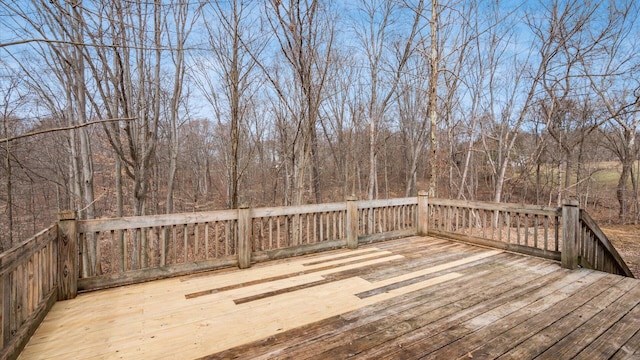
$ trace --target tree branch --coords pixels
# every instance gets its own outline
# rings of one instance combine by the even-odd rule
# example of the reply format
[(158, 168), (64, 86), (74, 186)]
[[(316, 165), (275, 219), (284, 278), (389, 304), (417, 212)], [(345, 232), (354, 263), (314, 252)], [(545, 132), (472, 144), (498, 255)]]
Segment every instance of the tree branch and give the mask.
[(11, 137), (0, 139), (0, 143), (5, 143), (19, 139), (34, 136), (52, 132), (62, 131), (76, 129), (84, 127), (95, 124), (102, 123), (122, 121), (132, 121), (136, 118), (118, 118), (116, 119), (110, 119), (94, 121), (89, 122), (81, 124), (71, 126), (47, 129), (33, 132), (19, 135)]

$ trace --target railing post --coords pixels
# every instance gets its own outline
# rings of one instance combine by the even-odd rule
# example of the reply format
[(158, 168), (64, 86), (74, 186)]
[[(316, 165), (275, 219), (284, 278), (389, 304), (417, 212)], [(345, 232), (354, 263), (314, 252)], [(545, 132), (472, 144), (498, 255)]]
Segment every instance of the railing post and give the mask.
[(350, 249), (356, 249), (358, 246), (358, 221), (357, 198), (355, 195), (347, 196), (346, 230), (347, 232), (347, 247)]
[(238, 242), (237, 246), (238, 266), (241, 269), (249, 268), (251, 264), (251, 253), (252, 249), (251, 244), (251, 222), (250, 209), (248, 204), (244, 203), (238, 207)]
[(58, 300), (66, 300), (75, 298), (77, 294), (78, 262), (77, 230), (76, 213), (73, 211), (63, 211), (58, 214), (58, 272)]
[(421, 189), (418, 193), (417, 223), (417, 235), (424, 236), (428, 235), (428, 192)]
[(576, 269), (578, 266), (578, 247), (579, 225), (579, 202), (575, 199), (569, 199), (562, 205), (562, 240), (561, 263), (563, 268), (572, 269)]

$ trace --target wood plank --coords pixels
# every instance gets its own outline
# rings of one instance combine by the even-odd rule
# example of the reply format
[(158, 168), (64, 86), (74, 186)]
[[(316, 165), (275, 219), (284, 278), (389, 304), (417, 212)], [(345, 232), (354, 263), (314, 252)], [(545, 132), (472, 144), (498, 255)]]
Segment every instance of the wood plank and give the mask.
[[(469, 334), (457, 339), (425, 357), (432, 360), (437, 357), (452, 358), (457, 358), (465, 355), (470, 350), (476, 349), (489, 339), (511, 329), (531, 317), (544, 312), (575, 294), (591, 287), (596, 287), (599, 292), (609, 287), (609, 283), (602, 284), (602, 280), (606, 278), (601, 274), (592, 273), (579, 280), (561, 287), (552, 292), (539, 296), (535, 293), (533, 297), (528, 297), (500, 307), (473, 319), (463, 324), (464, 331), (472, 330)], [(449, 339), (457, 337), (457, 331), (449, 332)], [(520, 306), (522, 302), (525, 306)]]
[(600, 358), (609, 358), (615, 354), (633, 335), (640, 321), (640, 304), (636, 306), (604, 333), (578, 354), (574, 359), (578, 360)]
[[(525, 359), (534, 358), (553, 345), (558, 339), (562, 339), (589, 319), (604, 309), (613, 302), (636, 286), (637, 282), (630, 279), (623, 279), (606, 291), (598, 295), (565, 316), (556, 316), (556, 312), (550, 312), (538, 319), (534, 318), (525, 324), (525, 332), (529, 332), (530, 337), (526, 338), (522, 343), (514, 344), (509, 337), (502, 337), (503, 341), (510, 343), (513, 348), (501, 355), (499, 359)], [(543, 328), (537, 328), (545, 325), (547, 321), (552, 321), (549, 325)], [(527, 327), (529, 323), (538, 324), (529, 329)], [(493, 346), (489, 344), (486, 346)]]
[(369, 249), (365, 249), (365, 251), (357, 253), (353, 252), (346, 253), (346, 254), (341, 256), (316, 260), (301, 264), (304, 266), (309, 266), (316, 265), (331, 261), (338, 260), (348, 259), (363, 253), (367, 254), (368, 253), (380, 251), (376, 248), (371, 248)]
[(448, 270), (464, 265), (468, 264), (500, 254), (500, 251), (488, 251), (483, 253), (455, 261), (451, 261), (444, 264), (439, 265), (401, 275), (381, 281), (377, 282), (378, 287), (375, 288), (362, 293), (354, 294), (362, 299), (368, 297), (381, 293), (390, 291), (397, 288), (420, 281), (428, 275)]
[[(486, 265), (478, 268), (478, 271), (473, 272), (467, 277), (463, 277), (445, 285), (437, 286), (428, 290), (418, 291), (399, 298), (394, 298), (392, 302), (386, 301), (337, 317), (327, 319), (281, 334), (275, 338), (269, 338), (220, 353), (206, 357), (211, 359), (226, 358), (265, 359), (285, 355), (289, 357), (304, 357), (317, 352), (324, 347), (317, 342), (330, 343), (341, 343), (348, 340), (345, 335), (354, 334), (358, 328), (393, 315), (405, 312), (412, 312), (414, 308), (422, 308), (425, 313), (431, 310), (439, 309), (446, 304), (453, 304), (466, 298), (468, 294), (461, 294), (458, 289), (467, 287), (483, 275), (493, 275), (486, 278), (488, 286), (493, 285), (498, 286), (516, 278), (515, 274), (509, 271), (508, 266), (494, 265), (497, 271), (492, 274), (484, 273), (490, 266)], [(426, 292), (446, 295), (425, 304), (423, 300)], [(506, 289), (513, 285), (502, 285)], [(524, 261), (524, 259), (519, 259), (515, 262)]]
[(332, 264), (327, 265), (325, 262), (322, 267), (316, 267), (301, 271), (297, 271), (290, 273), (269, 277), (254, 280), (241, 283), (203, 290), (195, 293), (190, 293), (185, 295), (185, 299), (189, 299), (220, 292), (227, 291), (259, 284), (267, 283), (287, 278), (321, 272), (328, 270), (336, 269), (340, 267), (356, 264), (365, 263), (369, 264), (371, 260), (385, 259), (388, 260), (393, 254), (389, 252), (377, 252), (349, 258), (343, 258), (336, 261)]
[(640, 357), (640, 328), (635, 333), (610, 359), (613, 360), (632, 359), (636, 359)]
[[(313, 354), (319, 358), (341, 358), (356, 354), (364, 349), (377, 344), (384, 344), (386, 340), (396, 338), (401, 335), (423, 327), (440, 319), (445, 318), (447, 314), (457, 314), (463, 307), (473, 305), (494, 297), (498, 293), (511, 291), (516, 284), (524, 284), (531, 280), (538, 275), (530, 276), (516, 275), (509, 266), (504, 266), (504, 271), (499, 278), (485, 277), (479, 277), (484, 281), (488, 280), (480, 294), (472, 294), (469, 287), (459, 286), (451, 287), (455, 295), (444, 297), (439, 296), (421, 304), (417, 304), (407, 311), (391, 313), (384, 317), (374, 317), (372, 322), (362, 324), (357, 328), (351, 329), (342, 328), (338, 331), (328, 332), (333, 335), (324, 339), (321, 343), (305, 344), (301, 347), (297, 345), (295, 351), (291, 348), (286, 349), (287, 356), (304, 357)], [(378, 354), (363, 354), (359, 354), (366, 358), (377, 358)], [(361, 315), (357, 312), (346, 319), (360, 319)], [(378, 314), (378, 310), (373, 310), (372, 314)], [(402, 324), (399, 328), (395, 324)], [(441, 294), (432, 292), (431, 294)]]
[[(615, 345), (605, 349), (606, 354), (624, 350), (619, 356), (635, 351), (640, 335), (631, 304), (620, 307), (626, 296), (640, 297), (630, 289), (640, 288), (640, 282), (587, 270), (568, 271), (551, 261), (505, 252), (469, 262), (469, 258), (487, 253), (487, 249), (463, 243), (425, 237), (412, 237), (364, 246), (352, 251), (344, 249), (257, 264), (246, 270), (228, 269), (195, 276), (168, 279), (82, 294), (74, 300), (56, 303), (22, 354), (25, 359), (111, 358), (167, 359), (200, 357), (258, 359), (285, 358), (343, 358), (353, 354), (363, 358), (414, 358), (433, 355), (466, 357), (473, 350), (472, 356), (507, 354), (560, 327), (568, 338), (576, 333), (564, 326), (582, 327), (613, 307), (613, 317), (618, 317), (575, 354), (598, 340)], [(401, 208), (390, 211), (379, 209), (380, 217), (387, 211), (387, 226), (402, 222)], [(185, 294), (228, 286), (226, 291), (187, 300)], [(376, 259), (341, 266), (363, 256)], [(554, 338), (537, 354), (553, 346)], [(309, 274), (300, 273), (310, 269), (323, 269)], [(598, 295), (592, 290), (602, 288)], [(377, 258), (383, 252), (389, 255)]]
[(397, 338), (383, 346), (376, 346), (372, 352), (363, 353), (363, 355), (380, 358), (391, 357), (411, 359), (431, 353), (466, 335), (470, 332), (491, 321), (499, 319), (545, 296), (586, 276), (588, 273), (570, 272), (563, 269), (549, 274), (539, 276), (518, 287), (512, 288), (500, 294), (494, 294), (485, 301), (466, 308), (460, 309), (455, 317), (443, 319), (422, 327), (411, 333)]
[[(628, 288), (615, 287), (621, 282), (622, 278), (609, 276), (602, 278), (596, 282), (582, 288), (569, 296), (554, 303), (550, 301), (551, 297), (545, 297), (541, 302), (550, 303), (548, 308), (544, 307), (546, 304), (537, 308), (528, 307), (523, 311), (528, 312), (523, 322), (517, 323), (521, 318), (515, 320), (513, 315), (510, 323), (504, 320), (492, 324), (469, 336), (447, 346), (449, 347), (459, 346), (458, 350), (463, 349), (456, 356), (449, 348), (449, 353), (445, 352), (445, 356), (459, 357), (469, 355), (480, 358), (496, 358), (516, 346), (536, 333), (569, 314), (595, 298), (600, 301), (604, 300), (609, 302), (614, 300), (626, 292)], [(517, 322), (514, 327), (508, 327)], [(531, 357), (520, 357), (521, 359)], [(442, 354), (439, 350), (438, 354)]]
[(613, 325), (640, 302), (640, 287), (635, 287), (633, 290), (627, 293), (593, 317), (545, 351), (537, 358), (542, 359), (553, 359), (574, 357), (592, 342)]

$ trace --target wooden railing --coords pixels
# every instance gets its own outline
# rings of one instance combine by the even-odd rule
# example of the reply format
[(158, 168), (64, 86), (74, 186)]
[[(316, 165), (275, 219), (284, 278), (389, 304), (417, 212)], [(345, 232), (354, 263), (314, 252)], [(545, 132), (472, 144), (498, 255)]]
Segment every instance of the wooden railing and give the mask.
[(633, 277), (632, 273), (617, 251), (599, 227), (588, 214), (585, 210), (580, 210), (579, 221), (579, 226), (578, 245), (577, 249), (580, 266), (609, 273), (617, 274), (629, 277)]
[(80, 262), (78, 290), (87, 290), (142, 281), (146, 281), (189, 273), (203, 269), (213, 269), (237, 265), (237, 231), (238, 210), (223, 210), (221, 211), (166, 215), (161, 215), (78, 221), (78, 241), (80, 252)]
[(0, 255), (0, 311), (2, 318), (2, 335), (0, 339), (2, 346), (1, 358), (16, 358), (51, 307), (57, 299), (58, 271), (58, 251), (57, 247), (58, 231), (58, 226), (55, 224)]
[(563, 267), (571, 269), (581, 266), (631, 277), (632, 273), (604, 234), (586, 212), (580, 210), (576, 201), (570, 202), (559, 208), (498, 203), (430, 199), (421, 191), (417, 198), (359, 201), (352, 197), (341, 203), (251, 209), (245, 205), (238, 209), (196, 213), (76, 221), (74, 212), (60, 212), (58, 223), (0, 255), (0, 312), (2, 319), (0, 358), (15, 359), (55, 301), (74, 298), (79, 290), (89, 290), (138, 282), (227, 267), (248, 268), (252, 263), (344, 247), (355, 248), (360, 244), (414, 235), (434, 235), (561, 261)]
[(340, 203), (250, 209), (242, 205), (240, 209), (188, 214), (161, 215), (77, 221), (78, 244), (80, 256), (79, 280), (77, 284), (78, 290), (88, 290), (152, 280), (200, 271), (236, 266), (243, 268), (249, 267), (251, 263), (344, 247), (356, 248), (358, 243), (378, 241), (416, 234), (416, 198), (357, 202), (353, 199)]
[(380, 239), (384, 239), (404, 237), (416, 234), (417, 230), (417, 213), (418, 203), (416, 197), (406, 198), (382, 200), (362, 201), (358, 202), (357, 206), (358, 210), (358, 235), (360, 243), (374, 242)]
[(428, 234), (442, 236), (493, 247), (555, 260), (561, 260), (561, 239), (559, 235), (561, 216), (559, 209), (539, 206), (529, 206), (512, 204), (434, 199), (428, 199)]
[(250, 211), (251, 225), (251, 261), (261, 261), (341, 247), (346, 246), (346, 230), (347, 203), (331, 203), (330, 204), (308, 205), (293, 207), (281, 207), (259, 208)]

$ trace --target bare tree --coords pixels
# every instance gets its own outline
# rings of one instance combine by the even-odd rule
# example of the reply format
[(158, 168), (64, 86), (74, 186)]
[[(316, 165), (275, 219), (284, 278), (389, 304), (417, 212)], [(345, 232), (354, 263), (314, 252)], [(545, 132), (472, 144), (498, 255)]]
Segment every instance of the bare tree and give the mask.
[[(252, 8), (242, 1), (234, 0), (228, 4), (215, 3), (211, 5), (212, 17), (216, 21), (209, 21), (205, 23), (207, 29), (209, 46), (215, 60), (210, 62), (201, 62), (198, 66), (203, 75), (197, 81), (209, 103), (214, 107), (218, 121), (229, 121), (228, 132), (228, 142), (230, 146), (226, 169), (228, 173), (227, 204), (228, 208), (237, 208), (239, 204), (241, 182), (243, 165), (241, 161), (241, 147), (244, 142), (240, 140), (248, 138), (242, 134), (242, 129), (245, 125), (249, 111), (251, 112), (254, 80), (255, 60), (265, 45), (257, 43), (257, 33), (249, 27), (249, 18)], [(216, 73), (215, 77), (210, 75)]]
[(633, 163), (638, 159), (637, 133), (640, 129), (640, 69), (640, 61), (637, 56), (639, 50), (637, 25), (639, 9), (637, 3), (631, 1), (627, 2), (608, 4), (606, 21), (600, 23), (598, 28), (588, 27), (591, 41), (585, 45), (589, 46), (588, 51), (581, 51), (577, 58), (584, 74), (588, 78), (590, 88), (599, 100), (607, 115), (602, 117), (611, 121), (605, 132), (609, 147), (620, 161), (622, 168), (616, 190), (616, 195), (619, 205), (619, 217), (621, 221), (630, 211), (628, 184), (631, 179), (634, 188), (633, 217), (636, 222), (640, 216), (640, 207), (638, 203), (638, 189), (633, 172)]
[(322, 199), (317, 142), (318, 142), (317, 129), (321, 106), (325, 96), (325, 85), (331, 66), (331, 59), (333, 51), (335, 22), (330, 3), (323, 3), (317, 0), (293, 0), (286, 2), (272, 0), (267, 8), (269, 23), (291, 73), (294, 92), (293, 97), (285, 97), (282, 85), (276, 82), (275, 78), (269, 76), (271, 82), (275, 87), (280, 101), (285, 103), (291, 118), (296, 119), (293, 137), (291, 141), (293, 181), (290, 185), (294, 187), (294, 204), (303, 204), (306, 172), (311, 164), (311, 187), (315, 202), (320, 203)]
[(423, 1), (419, 1), (415, 8), (409, 10), (412, 16), (411, 26), (405, 36), (394, 34), (392, 28), (397, 19), (397, 12), (401, 10), (397, 3), (389, 1), (362, 0), (359, 11), (363, 20), (356, 28), (357, 36), (365, 56), (368, 74), (364, 81), (369, 84), (366, 109), (369, 120), (369, 155), (368, 198), (373, 199), (378, 197), (378, 178), (379, 128), (396, 92), (400, 77), (405, 68), (408, 60), (415, 50), (415, 41), (419, 32), (423, 8)]

